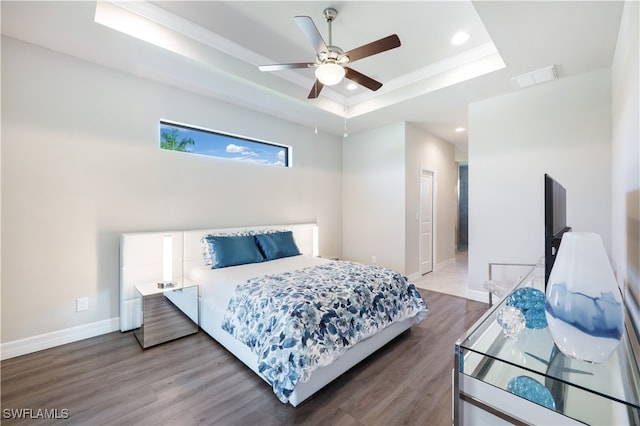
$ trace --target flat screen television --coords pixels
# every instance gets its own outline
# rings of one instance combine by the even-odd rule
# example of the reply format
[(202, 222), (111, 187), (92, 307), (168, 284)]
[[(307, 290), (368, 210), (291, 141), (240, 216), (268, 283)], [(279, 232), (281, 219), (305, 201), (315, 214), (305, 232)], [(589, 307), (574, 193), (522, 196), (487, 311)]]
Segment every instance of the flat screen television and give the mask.
[(572, 230), (567, 226), (566, 211), (566, 189), (558, 182), (549, 175), (545, 173), (545, 266), (545, 289), (547, 284), (563, 234)]

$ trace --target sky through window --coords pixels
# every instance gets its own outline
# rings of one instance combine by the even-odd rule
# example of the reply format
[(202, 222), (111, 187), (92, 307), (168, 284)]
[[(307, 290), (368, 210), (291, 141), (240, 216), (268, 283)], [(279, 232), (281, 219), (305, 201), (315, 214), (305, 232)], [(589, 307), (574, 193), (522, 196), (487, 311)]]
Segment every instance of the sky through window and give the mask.
[(194, 154), (246, 161), (284, 167), (289, 167), (289, 147), (229, 135), (213, 131), (198, 129), (166, 122), (160, 122), (160, 145), (162, 149), (186, 152)]

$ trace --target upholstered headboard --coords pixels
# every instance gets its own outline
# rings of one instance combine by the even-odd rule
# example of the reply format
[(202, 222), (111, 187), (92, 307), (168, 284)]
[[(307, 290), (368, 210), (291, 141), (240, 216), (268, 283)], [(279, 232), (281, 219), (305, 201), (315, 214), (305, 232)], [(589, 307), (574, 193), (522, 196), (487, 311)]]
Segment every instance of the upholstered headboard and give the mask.
[(172, 265), (174, 281), (178, 281), (196, 265), (200, 265), (204, 262), (202, 254), (201, 239), (204, 235), (245, 231), (278, 230), (292, 230), (297, 245), (302, 254), (309, 255), (317, 255), (317, 226), (311, 222), (306, 224), (296, 224), (210, 229), (169, 231), (126, 233), (120, 235), (120, 331), (126, 331), (139, 327), (142, 320), (140, 316), (140, 301), (136, 296), (135, 286), (139, 284), (162, 281), (163, 275), (163, 238), (168, 235), (172, 235)]

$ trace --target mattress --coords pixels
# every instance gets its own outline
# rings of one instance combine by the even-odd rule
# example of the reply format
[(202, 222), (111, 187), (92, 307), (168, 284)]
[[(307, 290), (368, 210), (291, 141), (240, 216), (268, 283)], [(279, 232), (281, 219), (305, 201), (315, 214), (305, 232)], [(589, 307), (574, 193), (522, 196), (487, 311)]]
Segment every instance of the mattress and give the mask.
[(213, 269), (205, 264), (193, 267), (189, 272), (189, 279), (200, 285), (201, 303), (201, 320), (206, 319), (207, 328), (210, 326), (220, 328), (230, 299), (234, 294), (236, 286), (252, 278), (263, 275), (275, 274), (330, 262), (330, 260), (311, 256), (299, 255), (265, 262), (242, 265), (217, 269)]
[(257, 373), (258, 356), (254, 353), (249, 348), (222, 329), (222, 325), (229, 301), (233, 296), (237, 285), (245, 282), (249, 279), (262, 275), (275, 274), (330, 262), (326, 259), (303, 255), (278, 259), (266, 262), (242, 265), (212, 270), (210, 266), (204, 264), (192, 267), (188, 273), (189, 279), (199, 284), (201, 297), (200, 308), (200, 325), (203, 330), (224, 346), (244, 363)]

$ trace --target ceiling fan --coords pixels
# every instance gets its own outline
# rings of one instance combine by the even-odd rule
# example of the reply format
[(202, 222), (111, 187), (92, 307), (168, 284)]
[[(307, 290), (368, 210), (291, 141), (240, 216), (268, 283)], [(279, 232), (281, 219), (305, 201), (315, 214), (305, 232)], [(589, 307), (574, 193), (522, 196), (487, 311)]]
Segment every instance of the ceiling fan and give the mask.
[(259, 66), (260, 71), (275, 71), (288, 69), (309, 68), (315, 68), (316, 81), (308, 96), (309, 99), (317, 98), (323, 87), (337, 84), (345, 77), (371, 90), (375, 91), (382, 87), (382, 83), (356, 71), (346, 65), (356, 61), (400, 46), (401, 44), (398, 36), (394, 34), (345, 52), (340, 48), (332, 44), (332, 23), (339, 13), (333, 8), (327, 8), (322, 12), (328, 24), (329, 43), (327, 46), (310, 16), (295, 16), (295, 21), (313, 46), (317, 54), (315, 62), (266, 65)]

